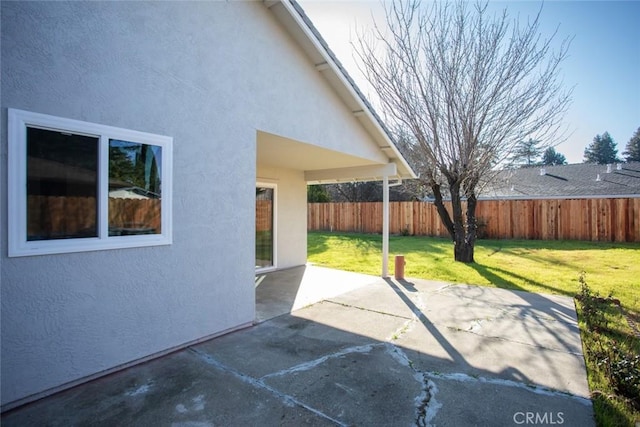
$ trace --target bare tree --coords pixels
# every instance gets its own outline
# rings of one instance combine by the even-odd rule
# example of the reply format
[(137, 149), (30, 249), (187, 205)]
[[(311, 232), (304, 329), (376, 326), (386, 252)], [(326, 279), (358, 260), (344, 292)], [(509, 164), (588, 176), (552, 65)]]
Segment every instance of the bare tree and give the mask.
[[(498, 15), (489, 15), (486, 4), (428, 2), (427, 8), (422, 8), (419, 1), (394, 0), (387, 8), (385, 27), (377, 26), (369, 36), (361, 35), (356, 43), (356, 52), (360, 59), (362, 71), (378, 96), (384, 113), (397, 126), (404, 127), (412, 137), (411, 156), (424, 184), (431, 188), (438, 212), (454, 243), (455, 261), (473, 262), (477, 228), (475, 213), (479, 186), (488, 180), (493, 170), (508, 160), (518, 142), (531, 137), (538, 140), (557, 142), (562, 119), (570, 102), (572, 90), (564, 91), (559, 78), (560, 66), (567, 54), (569, 40), (564, 40), (554, 54), (552, 43), (555, 33), (547, 40), (538, 35), (540, 13), (530, 22), (524, 23), (509, 20), (506, 10)], [(442, 193), (448, 189), (451, 201), (451, 214), (447, 211)]]

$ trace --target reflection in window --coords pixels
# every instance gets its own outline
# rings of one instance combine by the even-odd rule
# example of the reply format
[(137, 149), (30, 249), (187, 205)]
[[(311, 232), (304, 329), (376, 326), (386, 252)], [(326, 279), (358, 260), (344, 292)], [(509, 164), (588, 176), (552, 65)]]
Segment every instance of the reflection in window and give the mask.
[(27, 127), (27, 241), (93, 237), (98, 235), (97, 223), (98, 137), (80, 135), (31, 127)]
[(256, 187), (256, 249), (255, 264), (256, 268), (264, 268), (274, 266), (274, 221), (274, 189), (265, 187)]
[(109, 236), (116, 236), (150, 234), (161, 234), (161, 227), (161, 146), (159, 146), (113, 139), (109, 139)]

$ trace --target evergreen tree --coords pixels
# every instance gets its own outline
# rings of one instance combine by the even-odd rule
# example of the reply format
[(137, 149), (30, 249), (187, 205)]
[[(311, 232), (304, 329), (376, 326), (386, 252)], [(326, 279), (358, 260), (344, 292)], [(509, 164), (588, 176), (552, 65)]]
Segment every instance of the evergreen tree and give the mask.
[(516, 164), (527, 166), (535, 165), (537, 162), (537, 160), (542, 153), (542, 149), (539, 147), (540, 141), (529, 138), (528, 140), (524, 140), (520, 142), (515, 146), (514, 151), (512, 158), (512, 161)]
[(307, 188), (307, 193), (308, 203), (323, 203), (330, 202), (331, 200), (330, 196), (326, 188), (326, 186), (322, 185), (309, 185)]
[(625, 152), (623, 152), (626, 162), (640, 161), (640, 126), (627, 144)]
[(590, 145), (585, 148), (584, 153), (584, 162), (589, 163), (608, 164), (618, 162), (619, 160), (617, 156), (618, 151), (616, 147), (616, 144), (608, 132), (604, 132), (603, 136), (597, 134)]
[(555, 151), (554, 147), (549, 147), (544, 151), (542, 159), (542, 164), (546, 166), (563, 165), (568, 164), (564, 155), (560, 153)]

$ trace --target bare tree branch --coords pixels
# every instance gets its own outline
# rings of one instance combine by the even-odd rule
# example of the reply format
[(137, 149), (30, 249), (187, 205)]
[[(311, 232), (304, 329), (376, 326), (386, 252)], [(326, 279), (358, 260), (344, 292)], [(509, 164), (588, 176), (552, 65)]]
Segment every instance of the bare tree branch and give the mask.
[[(559, 76), (561, 64), (567, 56), (569, 40), (562, 41), (557, 52), (552, 52), (557, 32), (545, 40), (539, 32), (542, 7), (532, 20), (525, 22), (515, 19), (511, 21), (506, 10), (490, 16), (487, 3), (470, 4), (459, 0), (455, 3), (436, 1), (422, 7), (420, 0), (395, 0), (386, 8), (386, 26), (376, 25), (370, 34), (360, 36), (356, 44), (356, 53), (361, 63), (361, 69), (380, 99), (385, 115), (410, 134), (412, 143), (409, 151), (423, 182), (431, 187), (442, 219), (456, 245), (456, 259), (471, 262), (476, 235), (475, 226), (475, 204), (479, 187), (490, 176), (495, 168), (506, 163), (519, 142), (531, 138), (544, 142), (543, 149), (562, 139), (562, 120), (570, 102), (572, 90), (564, 90)], [(444, 207), (443, 188), (448, 188), (452, 206), (450, 214)], [(467, 199), (465, 212), (461, 198)]]

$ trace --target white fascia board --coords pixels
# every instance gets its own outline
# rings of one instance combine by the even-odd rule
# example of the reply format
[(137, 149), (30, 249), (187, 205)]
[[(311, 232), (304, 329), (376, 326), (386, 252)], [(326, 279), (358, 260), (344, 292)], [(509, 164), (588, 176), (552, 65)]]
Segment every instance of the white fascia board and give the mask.
[[(371, 109), (371, 106), (362, 99), (362, 95), (359, 94), (332, 57), (324, 47), (293, 5), (290, 0), (281, 0), (280, 5), (281, 3), (287, 12), (314, 47), (317, 53), (323, 57), (324, 61), (316, 65), (317, 69), (323, 73), (332, 73), (335, 78), (340, 82), (340, 87), (334, 87), (340, 93), (346, 91), (350, 98), (360, 107), (352, 110), (357, 113), (358, 120), (366, 120), (371, 127), (375, 134), (371, 136), (386, 157), (398, 161), (406, 172), (402, 177), (408, 179), (416, 179), (417, 176), (402, 154), (401, 154), (380, 122)], [(390, 149), (394, 155), (391, 156), (384, 151)], [(270, 9), (274, 2), (265, 2)], [(363, 123), (366, 129), (370, 127)], [(329, 83), (333, 80), (329, 78)]]
[(382, 165), (361, 166), (355, 167), (305, 171), (305, 180), (310, 184), (337, 182), (354, 181), (376, 181), (381, 180), (385, 177), (398, 177), (397, 165), (393, 162)]

